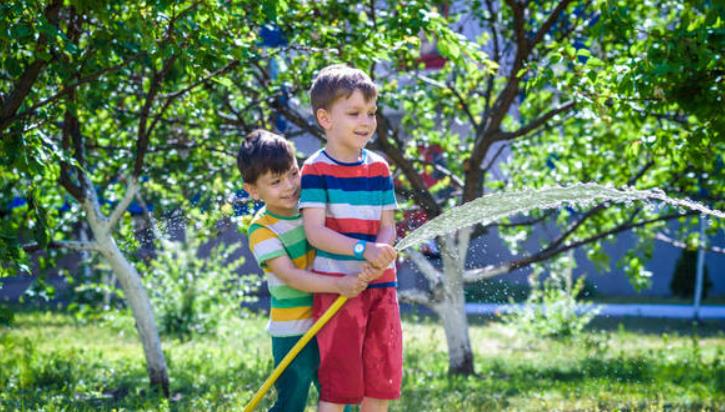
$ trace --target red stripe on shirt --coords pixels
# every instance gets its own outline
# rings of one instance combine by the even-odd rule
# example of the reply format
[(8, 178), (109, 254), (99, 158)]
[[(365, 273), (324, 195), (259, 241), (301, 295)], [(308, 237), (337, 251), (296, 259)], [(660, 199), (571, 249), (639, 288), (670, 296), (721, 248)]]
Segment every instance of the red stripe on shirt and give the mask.
[(351, 177), (366, 177), (366, 178), (383, 176), (384, 177), (390, 176), (390, 171), (386, 164), (381, 162), (366, 164), (354, 167), (318, 162), (310, 164), (305, 164), (303, 167), (303, 174), (326, 175), (340, 178)]
[(325, 222), (325, 226), (339, 233), (356, 233), (368, 235), (377, 235), (380, 229), (380, 220), (368, 220), (348, 218), (344, 219), (338, 219), (327, 216)]

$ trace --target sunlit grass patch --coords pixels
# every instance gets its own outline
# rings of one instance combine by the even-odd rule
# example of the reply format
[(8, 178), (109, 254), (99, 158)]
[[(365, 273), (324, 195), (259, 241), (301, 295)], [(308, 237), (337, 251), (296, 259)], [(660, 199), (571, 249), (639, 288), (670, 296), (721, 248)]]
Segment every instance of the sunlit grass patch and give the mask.
[[(664, 334), (652, 330), (637, 332), (625, 326), (585, 332), (580, 338), (560, 340), (531, 339), (494, 320), (476, 320), (469, 330), (475, 357), (476, 374), (471, 376), (452, 376), (447, 373), (448, 359), (445, 336), (440, 326), (431, 319), (406, 318), (404, 322), (405, 368), (402, 400), (390, 404), (393, 411), (591, 410), (717, 410), (725, 401), (725, 337), (717, 324), (695, 332), (685, 324)], [(165, 338), (163, 343), (170, 374), (172, 396), (169, 401), (149, 391), (143, 355), (130, 318), (122, 315), (95, 322), (80, 322), (65, 314), (32, 312), (17, 314), (14, 325), (0, 330), (0, 410), (240, 410), (272, 370), (270, 340), (264, 329), (266, 319), (257, 316), (225, 322), (216, 336), (201, 336), (188, 340)], [(270, 407), (275, 395), (272, 391), (260, 405), (260, 411)], [(314, 410), (316, 394), (312, 391), (307, 410)]]

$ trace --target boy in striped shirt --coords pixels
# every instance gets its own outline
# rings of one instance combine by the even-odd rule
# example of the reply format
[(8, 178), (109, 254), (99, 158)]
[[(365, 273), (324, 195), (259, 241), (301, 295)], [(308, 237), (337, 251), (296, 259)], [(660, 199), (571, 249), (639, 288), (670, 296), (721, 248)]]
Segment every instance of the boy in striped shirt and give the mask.
[[(356, 298), (350, 299), (317, 335), (321, 358), (318, 375), (321, 387), (319, 411), (341, 411), (344, 404), (362, 404), (362, 411), (386, 411), (390, 400), (399, 399), (402, 376), (402, 334), (396, 290), (395, 250), (392, 246), (396, 238), (394, 212), (397, 206), (389, 167), (384, 158), (364, 148), (376, 130), (376, 86), (366, 74), (359, 70), (342, 65), (333, 65), (323, 69), (314, 80), (310, 93), (315, 119), (325, 132), (326, 147), (311, 155), (303, 165), (301, 206), (307, 239), (318, 250), (312, 266), (315, 273), (335, 278), (344, 278), (356, 275), (366, 263), (377, 268), (381, 276)], [(320, 317), (336, 298), (334, 294), (320, 293), (314, 295), (314, 316)]]
[[(243, 178), (245, 190), (256, 200), (262, 200), (266, 205), (254, 217), (248, 230), (250, 249), (265, 274), (271, 298), (270, 318), (267, 329), (272, 337), (273, 358), (276, 366), (297, 341), (313, 325), (312, 308), (312, 292), (323, 292), (355, 297), (367, 286), (367, 282), (376, 276), (369, 270), (366, 275), (337, 278), (318, 275), (306, 270), (312, 262), (314, 251), (306, 240), (298, 205), (300, 190), (300, 175), (293, 146), (281, 136), (262, 130), (256, 130), (248, 135), (238, 154), (237, 163)], [(276, 382), (277, 400), (271, 411), (304, 411), (310, 385), (314, 383), (320, 392), (317, 376), (319, 357), (317, 342), (313, 339), (305, 347)]]

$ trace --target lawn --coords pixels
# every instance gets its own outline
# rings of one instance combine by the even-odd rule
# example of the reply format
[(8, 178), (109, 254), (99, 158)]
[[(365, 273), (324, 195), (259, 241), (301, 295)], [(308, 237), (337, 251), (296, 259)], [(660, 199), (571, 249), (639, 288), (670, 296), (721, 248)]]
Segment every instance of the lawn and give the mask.
[[(673, 322), (633, 320), (622, 323), (612, 319), (595, 322), (592, 329), (579, 338), (565, 341), (538, 340), (515, 333), (513, 329), (495, 320), (481, 318), (473, 319), (470, 334), (474, 346), (477, 375), (467, 377), (452, 377), (447, 374), (447, 357), (442, 329), (429, 319), (409, 318), (404, 321), (405, 345), (405, 374), (402, 400), (392, 404), (391, 411), (582, 410), (722, 410), (725, 403), (725, 335), (722, 323), (708, 323), (695, 329), (687, 322)], [(75, 320), (72, 316), (63, 313), (34, 311), (18, 313), (12, 326), (0, 328), (0, 410), (240, 410), (271, 370), (270, 343), (264, 331), (264, 319), (256, 316), (225, 323), (216, 337), (197, 337), (187, 341), (165, 338), (164, 347), (171, 376), (172, 398), (168, 401), (148, 391), (142, 353), (130, 318), (123, 316), (91, 322)], [(274, 394), (265, 399), (259, 410), (268, 409)], [(309, 410), (314, 410), (314, 402), (311, 398)]]

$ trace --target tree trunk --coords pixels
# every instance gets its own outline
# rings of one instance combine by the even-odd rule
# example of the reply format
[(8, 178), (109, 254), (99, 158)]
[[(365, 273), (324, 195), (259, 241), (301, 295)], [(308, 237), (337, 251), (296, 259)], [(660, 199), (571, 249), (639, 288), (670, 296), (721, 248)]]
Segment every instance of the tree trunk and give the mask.
[(467, 318), (466, 317), (463, 297), (452, 297), (452, 299), (447, 295), (443, 302), (435, 306), (435, 310), (440, 317), (443, 324), (447, 342), (449, 358), (449, 373), (454, 374), (469, 375), (474, 373), (473, 357), (468, 330)]
[(151, 387), (160, 389), (165, 397), (169, 398), (169, 381), (167, 369), (158, 331), (155, 322), (151, 304), (142, 283), (141, 278), (135, 267), (131, 264), (118, 247), (112, 235), (113, 215), (110, 220), (105, 218), (99, 209), (98, 198), (92, 185), (88, 184), (83, 207), (86, 213), (86, 218), (94, 235), (94, 239), (99, 251), (108, 261), (124, 292), (126, 301), (131, 309), (144, 351)]
[(457, 248), (454, 236), (449, 236), (440, 241), (443, 264), (443, 276), (442, 280), (443, 294), (443, 300), (434, 307), (443, 324), (447, 341), (449, 356), (449, 373), (469, 375), (474, 373), (473, 356), (470, 340), (465, 306), (464, 285), (463, 279), (465, 255), (461, 256), (460, 250), (464, 253), (468, 246), (470, 233), (459, 233), (458, 238), (459, 243)]
[(109, 234), (98, 242), (101, 248), (101, 253), (109, 262), (124, 291), (126, 300), (131, 308), (143, 347), (151, 386), (162, 389), (164, 396), (169, 397), (169, 380), (164, 356), (151, 305), (138, 273), (119, 249), (113, 238)]

